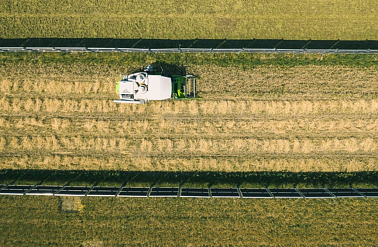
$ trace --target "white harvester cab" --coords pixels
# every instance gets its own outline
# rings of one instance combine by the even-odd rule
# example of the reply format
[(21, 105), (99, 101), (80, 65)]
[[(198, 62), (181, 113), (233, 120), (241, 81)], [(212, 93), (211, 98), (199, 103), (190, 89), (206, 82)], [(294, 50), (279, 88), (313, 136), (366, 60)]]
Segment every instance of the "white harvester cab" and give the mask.
[(129, 75), (125, 76), (121, 75), (121, 80), (117, 84), (117, 92), (120, 96), (120, 100), (115, 100), (114, 103), (131, 103), (142, 104), (151, 100), (163, 100), (171, 98), (172, 86), (171, 82), (171, 78), (159, 75), (149, 75), (145, 72), (139, 72)]
[(160, 75), (153, 75), (146, 73), (153, 68), (149, 66), (144, 70), (147, 72), (139, 72), (129, 75), (121, 75), (121, 80), (117, 82), (116, 89), (118, 95), (119, 93), (120, 100), (114, 100), (115, 103), (126, 103), (143, 104), (151, 100), (165, 100), (171, 98), (196, 98), (196, 77), (189, 75), (183, 76), (175, 75), (171, 77), (168, 77)]

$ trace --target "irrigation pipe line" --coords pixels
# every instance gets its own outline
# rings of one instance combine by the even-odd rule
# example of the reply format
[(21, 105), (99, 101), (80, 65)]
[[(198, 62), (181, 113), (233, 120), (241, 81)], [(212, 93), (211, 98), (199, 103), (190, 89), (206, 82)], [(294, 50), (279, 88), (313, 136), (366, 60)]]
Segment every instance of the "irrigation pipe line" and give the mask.
[(249, 199), (263, 198), (267, 199), (292, 198), (306, 199), (319, 198), (329, 199), (342, 198), (378, 198), (378, 188), (212, 188), (214, 187), (204, 188), (176, 187), (158, 187), (154, 186), (146, 187), (126, 187), (123, 185), (119, 187), (99, 186), (96, 183), (91, 186), (87, 186), (47, 185), (10, 185), (0, 185), (0, 195), (28, 195), (73, 196), (85, 197), (89, 196), (102, 197), (168, 197), (191, 198), (240, 198)]

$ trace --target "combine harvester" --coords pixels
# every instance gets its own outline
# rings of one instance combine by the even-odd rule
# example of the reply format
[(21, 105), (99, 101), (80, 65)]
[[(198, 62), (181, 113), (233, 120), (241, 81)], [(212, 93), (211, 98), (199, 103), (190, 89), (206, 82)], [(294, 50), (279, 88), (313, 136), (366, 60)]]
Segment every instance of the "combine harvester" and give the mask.
[(139, 72), (129, 75), (121, 75), (120, 78), (116, 85), (116, 92), (120, 95), (120, 100), (114, 100), (115, 103), (121, 103), (144, 104), (151, 100), (164, 100), (172, 98), (175, 99), (179, 99), (196, 98), (196, 77), (192, 75), (184, 75), (186, 76), (174, 75), (169, 77), (158, 74), (153, 74), (153, 66), (149, 66), (144, 69), (144, 72)]

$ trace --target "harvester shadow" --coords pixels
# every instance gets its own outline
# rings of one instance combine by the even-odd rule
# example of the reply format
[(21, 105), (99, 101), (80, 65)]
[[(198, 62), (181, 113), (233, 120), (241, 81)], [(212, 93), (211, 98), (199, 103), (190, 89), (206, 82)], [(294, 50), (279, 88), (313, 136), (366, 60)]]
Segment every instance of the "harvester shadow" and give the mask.
[(153, 74), (157, 74), (170, 77), (174, 75), (186, 76), (186, 69), (184, 65), (183, 64), (173, 63), (169, 63), (162, 61), (157, 61), (150, 64), (144, 64), (145, 67), (135, 67), (129, 68), (129, 70), (130, 74), (131, 74), (143, 71), (149, 65), (151, 65), (153, 69), (150, 73)]

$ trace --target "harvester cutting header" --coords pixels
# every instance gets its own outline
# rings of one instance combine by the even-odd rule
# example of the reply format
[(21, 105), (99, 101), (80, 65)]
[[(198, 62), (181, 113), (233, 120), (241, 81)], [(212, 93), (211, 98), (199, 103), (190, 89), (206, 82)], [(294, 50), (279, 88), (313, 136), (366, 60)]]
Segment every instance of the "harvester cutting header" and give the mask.
[(160, 74), (153, 73), (153, 67), (151, 66), (146, 67), (143, 72), (139, 72), (128, 75), (121, 75), (120, 78), (116, 85), (116, 92), (120, 95), (120, 100), (114, 100), (115, 103), (125, 103), (144, 104), (151, 100), (165, 100), (171, 98), (177, 99), (194, 98), (196, 97), (196, 77), (192, 75), (188, 75), (182, 76), (180, 75), (164, 76)]

